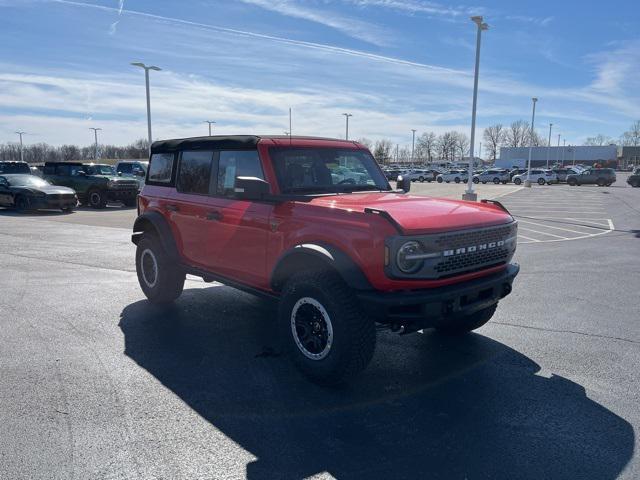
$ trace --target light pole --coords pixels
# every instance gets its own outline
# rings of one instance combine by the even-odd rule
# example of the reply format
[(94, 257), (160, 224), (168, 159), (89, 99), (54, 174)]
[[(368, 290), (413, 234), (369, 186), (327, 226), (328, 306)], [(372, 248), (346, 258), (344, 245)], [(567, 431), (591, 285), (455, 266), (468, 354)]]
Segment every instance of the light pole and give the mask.
[(89, 129), (94, 131), (95, 147), (95, 152), (94, 159), (97, 160), (98, 158), (98, 137), (97, 132), (102, 130), (103, 129), (99, 128), (90, 127)]
[(345, 139), (348, 140), (349, 138), (349, 118), (353, 116), (352, 114), (348, 113), (344, 113), (341, 115), (344, 115), (346, 120), (346, 128)]
[(564, 167), (565, 156), (566, 144), (566, 139), (563, 139), (562, 159), (561, 163), (561, 167)]
[(528, 161), (528, 165), (527, 178), (525, 182), (525, 187), (531, 187), (531, 181), (530, 179), (531, 169), (532, 151), (534, 139), (534, 130), (535, 114), (536, 104), (538, 100), (535, 96), (532, 99), (532, 118), (530, 132), (529, 150)]
[(560, 139), (561, 135), (559, 133), (558, 135), (558, 140), (557, 144), (558, 150), (557, 154), (556, 163), (560, 160)]
[(479, 157), (482, 161), (482, 142), (480, 142), (479, 145)]
[(411, 163), (413, 164), (415, 160), (415, 154), (414, 156), (415, 148), (415, 135), (417, 130), (416, 129), (412, 129), (412, 146), (411, 159)]
[(211, 121), (207, 120), (203, 122), (208, 124), (209, 136), (212, 136), (212, 124), (213, 124), (217, 123), (215, 121)]
[(463, 200), (477, 201), (477, 195), (473, 189), (473, 164), (474, 150), (475, 134), (476, 112), (478, 88), (480, 54), (481, 40), (481, 34), (483, 30), (488, 30), (489, 26), (483, 22), (483, 16), (474, 16), (470, 18), (477, 26), (477, 34), (476, 51), (475, 64), (474, 85), (472, 109), (471, 134), (470, 143), (470, 157), (468, 173), (468, 186), (466, 191), (463, 195)]
[(16, 131), (15, 133), (19, 135), (20, 145), (20, 161), (24, 161), (23, 156), (23, 135), (27, 133), (23, 131)]
[(573, 146), (573, 161), (572, 165), (575, 166), (576, 156), (576, 146)]
[(552, 123), (550, 123), (549, 126), (549, 136), (548, 140), (547, 157), (547, 164), (546, 168), (548, 169), (549, 168), (550, 152), (550, 143), (551, 139)]
[(145, 73), (146, 96), (147, 108), (148, 137), (149, 149), (149, 155), (151, 151), (152, 138), (151, 117), (150, 100), (149, 77), (149, 70), (157, 71), (161, 71), (161, 68), (154, 66), (148, 66), (143, 63), (139, 62), (134, 62), (130, 64), (144, 69)]

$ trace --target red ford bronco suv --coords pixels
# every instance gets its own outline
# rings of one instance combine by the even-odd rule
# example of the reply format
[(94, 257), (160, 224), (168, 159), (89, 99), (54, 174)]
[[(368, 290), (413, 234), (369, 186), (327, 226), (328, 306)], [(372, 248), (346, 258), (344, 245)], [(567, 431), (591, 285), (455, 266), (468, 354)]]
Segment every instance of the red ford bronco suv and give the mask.
[(374, 354), (377, 323), (404, 334), (431, 327), (451, 333), (469, 332), (487, 323), (495, 312), (499, 300), (509, 294), (520, 267), (510, 263), (516, 248), (517, 223), (500, 203), (487, 201), (476, 203), (407, 195), (411, 181), (398, 179), (403, 190), (393, 190), (369, 151), (357, 142), (303, 137), (216, 136), (154, 142), (145, 184), (140, 196), (132, 241), (137, 245), (136, 268), (141, 289), (152, 303), (169, 303), (180, 297), (187, 272), (209, 281), (217, 281), (278, 302), (278, 322), (283, 341), (298, 367), (315, 382), (342, 383), (364, 369)]

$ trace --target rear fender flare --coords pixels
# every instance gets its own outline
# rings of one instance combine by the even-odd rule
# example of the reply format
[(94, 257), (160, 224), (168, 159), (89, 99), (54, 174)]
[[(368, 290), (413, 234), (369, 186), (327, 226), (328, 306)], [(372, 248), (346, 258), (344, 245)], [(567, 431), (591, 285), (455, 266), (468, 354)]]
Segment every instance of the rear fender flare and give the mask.
[(151, 211), (138, 216), (134, 224), (132, 238), (132, 242), (137, 245), (141, 237), (146, 233), (155, 233), (160, 241), (167, 255), (173, 260), (178, 261), (180, 258), (174, 236), (170, 226), (164, 217), (159, 212)]

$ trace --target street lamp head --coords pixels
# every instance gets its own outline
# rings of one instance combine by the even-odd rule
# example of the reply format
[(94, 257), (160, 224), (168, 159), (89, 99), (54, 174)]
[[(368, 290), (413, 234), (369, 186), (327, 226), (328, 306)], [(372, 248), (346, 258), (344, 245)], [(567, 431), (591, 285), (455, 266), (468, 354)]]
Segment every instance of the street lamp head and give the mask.
[(535, 103), (539, 100), (538, 99), (537, 97), (533, 97), (532, 100), (533, 103)]
[(483, 17), (481, 16), (473, 16), (472, 15), (471, 20), (479, 26), (481, 26), (483, 22)]
[(136, 66), (144, 69), (147, 70), (161, 71), (161, 68), (160, 68), (156, 66), (148, 66), (141, 62), (132, 62), (131, 64), (132, 66)]
[(140, 67), (142, 68), (146, 68), (146, 65), (144, 63), (138, 62), (132, 62), (131, 65), (134, 66)]
[(163, 70), (159, 67), (155, 66), (151, 66), (147, 68), (150, 70), (156, 71), (160, 71)]
[(353, 116), (353, 114), (347, 113), (345, 113), (341, 114), (347, 117), (349, 117)]
[(479, 25), (480, 29), (484, 31), (488, 30), (489, 29), (489, 25), (487, 23), (483, 23)]

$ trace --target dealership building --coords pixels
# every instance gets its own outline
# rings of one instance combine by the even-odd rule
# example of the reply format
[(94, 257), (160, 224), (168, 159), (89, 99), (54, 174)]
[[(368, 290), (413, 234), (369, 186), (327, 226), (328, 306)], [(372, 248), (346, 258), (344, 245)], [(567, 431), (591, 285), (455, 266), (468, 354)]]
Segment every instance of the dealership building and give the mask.
[[(569, 165), (577, 164), (592, 165), (597, 164), (601, 166), (617, 167), (618, 148), (614, 145), (606, 146), (586, 146), (532, 147), (531, 152), (531, 167), (546, 167), (548, 159), (549, 166), (556, 164)], [(505, 168), (522, 167), (526, 167), (529, 156), (529, 147), (501, 147), (500, 152), (500, 156), (495, 163), (497, 167)]]

